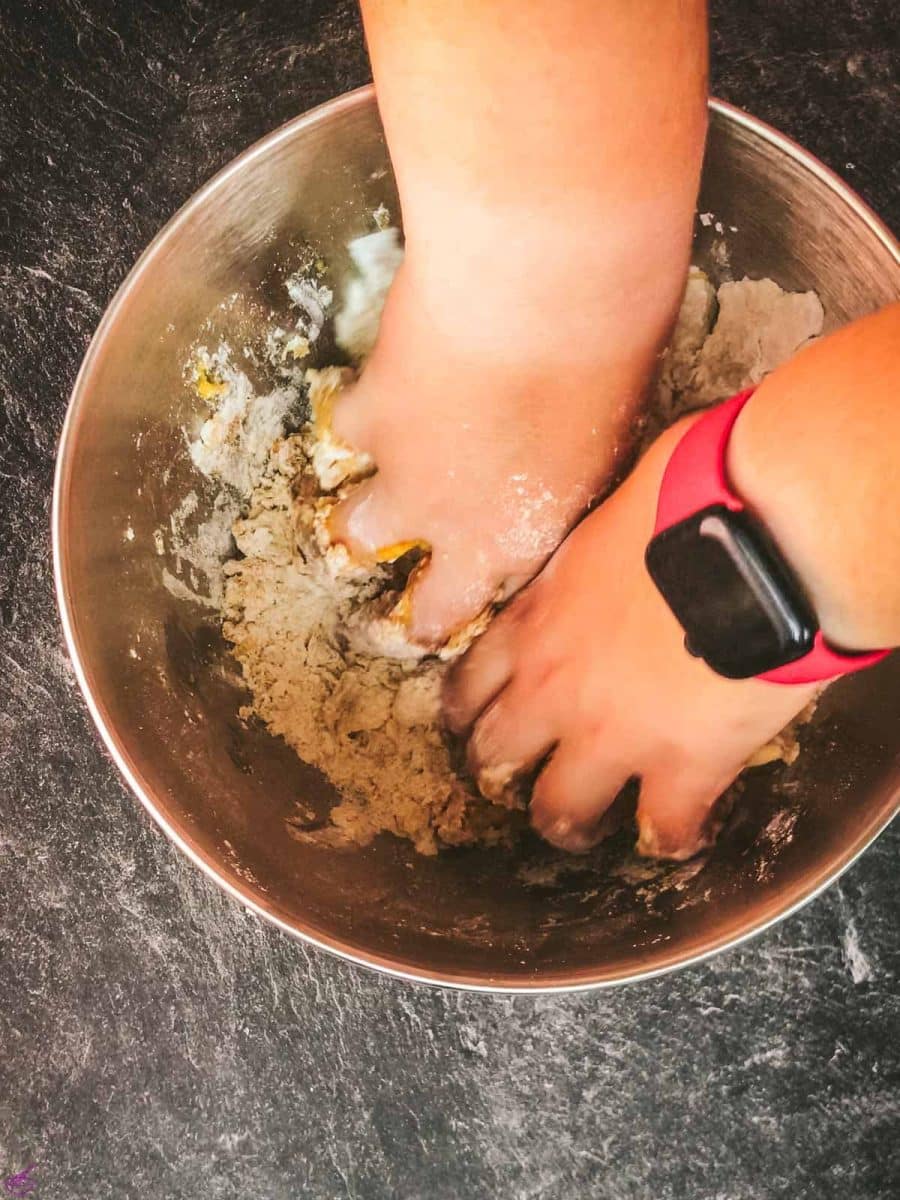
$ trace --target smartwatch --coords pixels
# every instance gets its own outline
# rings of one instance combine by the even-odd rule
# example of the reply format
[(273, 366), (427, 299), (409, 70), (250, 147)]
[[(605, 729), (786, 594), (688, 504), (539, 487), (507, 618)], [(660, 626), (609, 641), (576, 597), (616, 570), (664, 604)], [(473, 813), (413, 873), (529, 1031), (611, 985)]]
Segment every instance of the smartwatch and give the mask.
[(752, 387), (704, 413), (686, 432), (671, 455), (661, 483), (654, 534), (644, 555), (648, 572), (684, 631), (687, 652), (703, 660), (718, 674), (730, 679), (759, 678), (776, 684), (806, 684), (829, 679), (876, 664), (891, 651), (883, 650), (859, 653), (844, 652), (826, 643), (802, 585), (761, 521), (748, 511), (728, 482), (725, 466), (728, 441), (737, 417), (752, 394)]

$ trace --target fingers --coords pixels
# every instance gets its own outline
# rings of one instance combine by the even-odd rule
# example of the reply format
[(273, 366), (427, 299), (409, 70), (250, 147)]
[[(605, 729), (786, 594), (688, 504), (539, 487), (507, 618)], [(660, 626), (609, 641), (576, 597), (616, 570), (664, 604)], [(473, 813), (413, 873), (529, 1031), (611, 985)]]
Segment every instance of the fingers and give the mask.
[(345, 445), (374, 456), (373, 436), (371, 415), (372, 409), (372, 402), (362, 381), (339, 392), (333, 402), (333, 408), (330, 416), (331, 428), (336, 438)]
[(462, 564), (457, 557), (439, 549), (432, 556), (424, 569), (416, 575), (410, 598), (410, 629), (413, 639), (423, 645), (439, 646), (445, 643), (450, 636), (463, 628), (491, 602), (497, 589), (493, 578), (478, 569), (478, 563)]
[(461, 734), (472, 727), (479, 716), (495, 698), (510, 680), (516, 658), (515, 623), (511, 618), (511, 609), (497, 616), (488, 629), (462, 658), (449, 671), (444, 682), (442, 703), (445, 720), (451, 732)]
[(637, 846), (638, 853), (647, 857), (681, 860), (689, 858), (711, 843), (716, 832), (712, 818), (716, 802), (738, 773), (738, 768), (723, 774), (698, 762), (675, 768), (658, 768), (643, 776), (637, 814), (639, 836)]
[(555, 740), (555, 724), (547, 708), (526, 702), (532, 697), (522, 695), (519, 685), (513, 681), (486, 710), (478, 721), (468, 746), (467, 755), (468, 765), (482, 792), (490, 798), (500, 795), (510, 782), (527, 771), (543, 758)]
[[(405, 617), (412, 640), (423, 647), (439, 647), (486, 608), (494, 598), (498, 586), (492, 577), (471, 564), (463, 567), (456, 556), (437, 550), (410, 578), (405, 607)], [(388, 562), (415, 548), (430, 552), (428, 543), (411, 533), (399, 514), (400, 507), (390, 496), (382, 478), (377, 475), (353, 487), (351, 494), (336, 505), (328, 518), (328, 530), (332, 540), (347, 546), (352, 556), (361, 560)]]
[(602, 743), (597, 739), (562, 742), (541, 773), (534, 788), (530, 810), (531, 823), (538, 833), (558, 848), (576, 853), (588, 850), (604, 835), (603, 818), (631, 775), (630, 767), (620, 757), (604, 754)]
[(383, 484), (377, 475), (354, 487), (350, 495), (335, 506), (328, 519), (328, 527), (332, 540), (346, 545), (355, 557), (375, 559), (382, 557), (392, 547), (404, 543), (406, 534), (396, 515), (396, 507), (389, 502)]

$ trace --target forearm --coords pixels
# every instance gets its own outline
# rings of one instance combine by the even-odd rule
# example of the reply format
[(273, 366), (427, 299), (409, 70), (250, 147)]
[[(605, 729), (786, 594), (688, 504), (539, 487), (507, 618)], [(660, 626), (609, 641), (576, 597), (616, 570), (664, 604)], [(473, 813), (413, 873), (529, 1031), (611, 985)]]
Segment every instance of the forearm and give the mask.
[(846, 650), (900, 645), (900, 318), (900, 304), (895, 304), (809, 347), (762, 383), (738, 420), (730, 444), (728, 468), (736, 488), (764, 520), (809, 593), (825, 636)]
[[(408, 248), (427, 245), (429, 259), (442, 253), (434, 238), (434, 220), (441, 220), (460, 234), (445, 245), (452, 262), (437, 264), (441, 270), (457, 266), (461, 253), (475, 260), (499, 238), (527, 247), (532, 264), (535, 244), (545, 247), (548, 268), (571, 274), (573, 264), (618, 261), (626, 272), (663, 275), (685, 268), (706, 123), (706, 33), (704, 0), (564, 0), (551, 4), (528, 0), (414, 0), (361, 0), (380, 108), (401, 194)], [(657, 258), (646, 262), (635, 252), (635, 238), (656, 239)]]

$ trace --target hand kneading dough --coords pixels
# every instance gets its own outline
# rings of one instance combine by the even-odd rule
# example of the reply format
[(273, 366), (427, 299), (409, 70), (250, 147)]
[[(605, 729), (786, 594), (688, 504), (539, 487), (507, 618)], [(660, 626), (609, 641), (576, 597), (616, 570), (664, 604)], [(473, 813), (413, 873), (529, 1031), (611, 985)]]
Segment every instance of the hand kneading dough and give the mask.
[[(225, 563), (224, 632), (240, 664), (252, 698), (242, 715), (259, 718), (305, 761), (321, 769), (341, 795), (324, 826), (320, 815), (301, 809), (290, 825), (294, 837), (330, 846), (363, 845), (385, 830), (409, 841), (422, 853), (433, 854), (442, 847), (508, 841), (525, 825), (525, 801), (507, 776), (483, 780), (483, 795), (457, 771), (439, 722), (439, 691), (445, 663), (410, 646), (396, 608), (409, 564), (365, 567), (352, 562), (344, 549), (329, 545), (326, 517), (337, 496), (374, 468), (371, 462), (335, 441), (330, 430), (330, 411), (337, 392), (355, 377), (346, 367), (309, 372), (311, 420), (298, 434), (274, 438), (263, 468), (256, 467), (233, 532), (241, 557)], [(691, 271), (677, 328), (662, 364), (657, 393), (647, 418), (647, 438), (688, 409), (711, 403), (756, 381), (822, 329), (822, 307), (814, 294), (787, 294), (770, 280), (727, 282), (716, 291), (701, 272)], [(361, 272), (336, 323), (345, 343), (359, 353), (372, 348), (382, 301), (402, 255), (395, 231), (382, 230), (350, 250)], [(754, 763), (796, 756), (797, 742), (792, 729), (755, 755)], [(216, 399), (221, 410), (234, 403), (227, 390)], [(203, 452), (198, 450), (194, 462), (203, 470)]]

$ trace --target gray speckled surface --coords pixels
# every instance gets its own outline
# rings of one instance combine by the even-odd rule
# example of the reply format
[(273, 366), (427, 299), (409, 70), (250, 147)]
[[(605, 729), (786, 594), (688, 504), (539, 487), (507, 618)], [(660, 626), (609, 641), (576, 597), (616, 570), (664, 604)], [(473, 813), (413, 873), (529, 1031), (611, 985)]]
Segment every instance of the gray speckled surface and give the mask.
[[(3, 6), (0, 22), (0, 841), (0, 1181), (34, 1162), (35, 1196), (101, 1200), (124, 1197), (489, 1198), (597, 1197), (612, 1200), (767, 1200), (771, 1197), (889, 1198), (900, 1191), (900, 1094), (897, 828), (888, 832), (835, 888), (777, 930), (704, 966), (624, 991), (562, 998), (501, 999), (404, 986), (307, 950), (249, 915), (213, 887), (154, 830), (99, 747), (61, 647), (51, 582), (48, 517), (54, 450), (71, 382), (101, 310), (144, 244), (181, 202), (246, 144), (290, 116), (368, 78), (354, 4), (279, 0), (247, 10), (229, 0), (116, 4), (109, 0), (50, 0)], [(900, 223), (900, 47), (893, 1), (718, 0), (714, 5), (714, 90), (788, 131), (848, 178), (896, 228)]]

